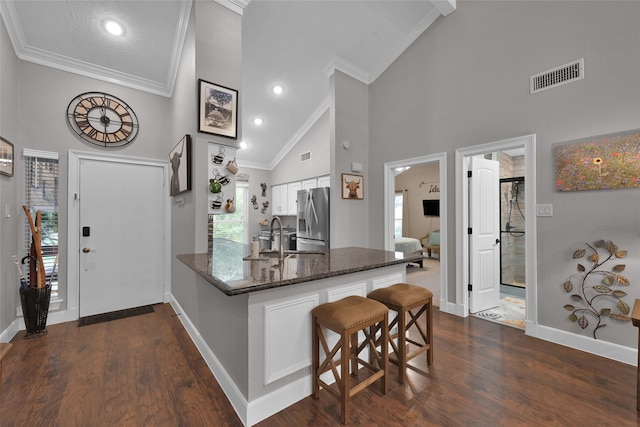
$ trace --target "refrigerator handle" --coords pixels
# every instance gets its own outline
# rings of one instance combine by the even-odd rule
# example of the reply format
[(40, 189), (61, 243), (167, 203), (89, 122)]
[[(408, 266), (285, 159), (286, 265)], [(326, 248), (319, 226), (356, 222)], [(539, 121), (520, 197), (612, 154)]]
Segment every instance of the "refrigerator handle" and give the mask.
[(312, 210), (316, 225), (319, 221), (318, 220), (317, 214), (314, 203), (312, 194), (310, 192), (310, 197), (309, 195), (310, 201), (310, 209)]
[(310, 227), (309, 223), (310, 217), (310, 202), (311, 194), (308, 190), (306, 194), (305, 213), (305, 220), (306, 218), (305, 225), (305, 229), (307, 236), (310, 234)]

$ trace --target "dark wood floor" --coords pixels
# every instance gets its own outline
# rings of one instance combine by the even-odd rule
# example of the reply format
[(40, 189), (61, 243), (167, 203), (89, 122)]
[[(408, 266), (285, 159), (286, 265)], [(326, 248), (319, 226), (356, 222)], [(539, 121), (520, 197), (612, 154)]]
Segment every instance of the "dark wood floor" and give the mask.
[[(230, 404), (169, 305), (155, 305), (155, 313), (78, 328), (76, 322), (48, 326), (48, 336), (24, 340), (22, 332), (12, 340), (14, 347), (4, 361), (0, 406), (0, 426), (242, 426)], [(617, 426), (640, 425), (636, 412), (636, 371), (634, 367), (525, 336), (523, 331), (474, 318), (460, 318), (434, 311), (435, 363), (424, 376), (411, 372), (407, 385), (400, 386), (394, 374), (390, 382), (391, 390), (386, 396), (379, 395), (379, 387), (372, 387), (355, 396), (351, 425), (367, 426)], [(307, 398), (260, 423), (262, 427), (337, 426), (340, 418), (338, 401), (323, 391), (319, 400)], [(417, 363), (426, 369), (422, 356)]]

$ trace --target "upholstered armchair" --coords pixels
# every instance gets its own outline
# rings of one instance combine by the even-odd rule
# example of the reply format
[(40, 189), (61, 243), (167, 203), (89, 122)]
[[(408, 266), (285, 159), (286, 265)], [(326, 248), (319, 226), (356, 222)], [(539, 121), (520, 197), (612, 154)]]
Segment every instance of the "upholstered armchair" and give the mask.
[(428, 257), (431, 257), (432, 252), (438, 255), (438, 260), (440, 260), (440, 231), (436, 230), (428, 233), (420, 239), (421, 245), (422, 243), (423, 250), (427, 252)]

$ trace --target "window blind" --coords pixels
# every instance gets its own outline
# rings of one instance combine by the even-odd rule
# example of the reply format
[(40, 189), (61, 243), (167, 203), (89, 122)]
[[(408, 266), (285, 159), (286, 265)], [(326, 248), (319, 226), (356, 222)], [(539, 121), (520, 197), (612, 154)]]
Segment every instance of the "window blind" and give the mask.
[[(42, 216), (42, 235), (41, 243), (44, 266), (47, 277), (47, 282), (51, 281), (52, 291), (57, 291), (57, 268), (52, 277), (53, 268), (58, 251), (58, 224), (59, 168), (58, 153), (34, 150), (24, 148), (23, 155), (25, 159), (24, 180), (24, 205), (28, 206), (34, 219), (36, 211), (40, 209)], [(31, 230), (26, 216), (24, 222), (24, 255), (29, 253), (32, 239)], [(22, 270), (28, 277), (29, 269), (27, 268)]]

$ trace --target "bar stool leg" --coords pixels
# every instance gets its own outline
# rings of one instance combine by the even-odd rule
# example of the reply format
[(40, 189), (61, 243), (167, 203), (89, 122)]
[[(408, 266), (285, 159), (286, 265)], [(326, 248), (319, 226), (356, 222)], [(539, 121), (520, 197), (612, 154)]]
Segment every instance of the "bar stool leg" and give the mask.
[(343, 333), (341, 336), (341, 377), (339, 386), (341, 397), (341, 418), (343, 424), (348, 424), (350, 409), (350, 404), (349, 367), (350, 369), (349, 363), (351, 351), (352, 351), (349, 344), (351, 338), (348, 333)]
[(407, 360), (406, 355), (407, 351), (406, 342), (406, 313), (402, 308), (398, 312), (398, 352), (397, 356), (399, 369), (399, 380), (401, 384), (404, 384), (404, 380), (406, 373)]
[[(385, 395), (389, 392), (389, 379), (388, 370), (389, 366), (388, 353), (389, 338), (388, 323), (388, 313), (385, 313), (383, 322), (380, 326), (381, 338), (381, 351), (379, 355), (381, 362), (381, 368), (385, 373), (382, 379), (382, 393)], [(375, 348), (375, 334), (374, 337), (374, 342), (369, 345)]]
[(427, 335), (429, 348), (427, 351), (427, 364), (432, 366), (433, 362), (433, 320), (432, 322), (433, 317), (432, 312), (432, 302), (430, 298), (427, 305), (427, 308), (425, 313), (427, 325)]
[(313, 399), (319, 399), (319, 395), (320, 387), (318, 381), (319, 357), (319, 339), (318, 328), (320, 327), (315, 316), (312, 316), (312, 368), (312, 377)]

